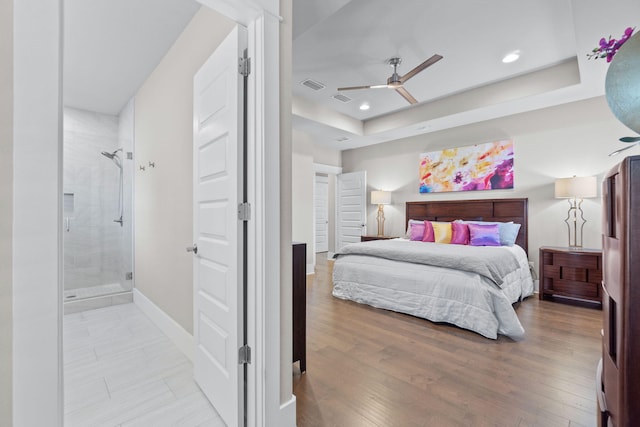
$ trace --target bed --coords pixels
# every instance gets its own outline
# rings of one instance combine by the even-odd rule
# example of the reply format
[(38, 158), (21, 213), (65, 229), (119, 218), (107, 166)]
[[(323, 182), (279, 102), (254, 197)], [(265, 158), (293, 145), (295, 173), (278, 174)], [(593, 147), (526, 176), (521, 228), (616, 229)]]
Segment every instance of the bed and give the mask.
[(406, 224), (411, 220), (422, 220), (449, 222), (456, 220), (513, 223), (521, 224), (513, 246), (480, 247), (412, 241), (405, 238), (348, 244), (337, 252), (333, 272), (333, 296), (380, 308), (408, 314), (436, 322), (446, 322), (475, 332), (487, 338), (496, 339), (499, 333), (515, 340), (524, 338), (524, 330), (516, 314), (513, 304), (533, 294), (533, 281), (530, 273), (527, 254), (528, 231), (527, 226), (527, 199), (487, 199), (483, 200), (414, 202), (406, 203)]

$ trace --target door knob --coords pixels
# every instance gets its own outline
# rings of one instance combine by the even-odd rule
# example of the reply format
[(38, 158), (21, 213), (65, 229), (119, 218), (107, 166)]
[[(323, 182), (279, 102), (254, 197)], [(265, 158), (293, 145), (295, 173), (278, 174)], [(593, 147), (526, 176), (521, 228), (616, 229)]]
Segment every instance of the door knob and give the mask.
[(186, 248), (186, 251), (189, 252), (194, 252), (192, 253), (197, 254), (198, 250), (196, 242), (195, 244), (194, 242), (193, 246), (189, 247)]

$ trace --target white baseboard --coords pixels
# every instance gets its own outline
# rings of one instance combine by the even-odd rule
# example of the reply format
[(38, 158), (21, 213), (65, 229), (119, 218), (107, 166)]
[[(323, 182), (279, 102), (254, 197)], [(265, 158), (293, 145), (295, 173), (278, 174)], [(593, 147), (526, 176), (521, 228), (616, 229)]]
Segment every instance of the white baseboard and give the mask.
[(291, 399), (280, 406), (280, 419), (281, 423), (277, 425), (292, 427), (296, 427), (296, 396), (292, 395)]
[(133, 301), (153, 322), (178, 348), (186, 357), (193, 361), (194, 345), (193, 336), (190, 334), (181, 326), (161, 309), (134, 287), (133, 292)]
[(306, 275), (315, 274), (315, 265), (312, 263), (306, 265)]

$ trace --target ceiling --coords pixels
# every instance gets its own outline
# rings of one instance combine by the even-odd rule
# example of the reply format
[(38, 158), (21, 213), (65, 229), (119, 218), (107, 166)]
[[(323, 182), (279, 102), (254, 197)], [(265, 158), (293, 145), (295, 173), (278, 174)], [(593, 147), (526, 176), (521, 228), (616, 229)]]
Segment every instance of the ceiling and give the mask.
[[(603, 13), (602, 2), (591, 0), (500, 0), (429, 2), (422, 0), (401, 0), (391, 3), (385, 0), (308, 0), (304, 2), (293, 2), (294, 12), (293, 64), (294, 128), (309, 134), (315, 143), (339, 149), (347, 149), (424, 133), (587, 98), (603, 94), (607, 62), (588, 60), (587, 55), (603, 35), (619, 37), (626, 27), (640, 25), (639, 18), (630, 21), (629, 16), (640, 17), (640, 2), (632, 0), (616, 0), (607, 6), (608, 13)], [(384, 84), (393, 71), (386, 61), (398, 55), (403, 60), (398, 72), (401, 76), (435, 53), (442, 55), (443, 59), (412, 78), (403, 86), (420, 102), (412, 106), (393, 90), (384, 88), (337, 92), (337, 87), (377, 84)], [(521, 53), (518, 61), (506, 64), (501, 61), (505, 54), (516, 50)], [(325, 88), (315, 91), (300, 83), (308, 79), (321, 83)], [(332, 97), (338, 93), (348, 96), (352, 101), (342, 102)], [(359, 107), (365, 101), (371, 108), (363, 112)]]
[(117, 115), (155, 68), (201, 5), (191, 0), (64, 0), (64, 51), (63, 63), (64, 105), (105, 114)]
[[(393, 3), (381, 0), (293, 0), (293, 128), (308, 134), (315, 143), (341, 150), (397, 139), (602, 95), (607, 64), (603, 61), (587, 60), (586, 55), (604, 35), (618, 37), (627, 26), (640, 26), (639, 21), (626, 18), (640, 16), (640, 3), (636, 0), (611, 0), (604, 13), (601, 0), (452, 0), (444, 2), (417, 0), (399, 0)], [(198, 2), (186, 0), (66, 0), (64, 42), (64, 103), (68, 106), (109, 114), (117, 114), (154, 69), (200, 6)], [(442, 55), (443, 59), (412, 78), (404, 87), (420, 102), (412, 106), (391, 89), (374, 89), (342, 92), (352, 100), (346, 103), (334, 99), (337, 87), (385, 83), (393, 70), (385, 61), (394, 56), (403, 58), (398, 71), (401, 76), (435, 53)], [(521, 51), (520, 60), (505, 65), (501, 60), (505, 54), (515, 50)], [(317, 92), (299, 83), (307, 79), (322, 83), (325, 87)], [(359, 109), (363, 101), (372, 106), (367, 112)]]

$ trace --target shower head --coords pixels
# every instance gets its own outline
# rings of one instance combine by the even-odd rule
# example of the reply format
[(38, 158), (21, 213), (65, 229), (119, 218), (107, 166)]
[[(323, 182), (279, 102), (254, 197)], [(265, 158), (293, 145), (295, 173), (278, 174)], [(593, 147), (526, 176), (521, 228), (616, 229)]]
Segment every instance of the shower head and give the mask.
[(117, 155), (118, 151), (122, 151), (122, 148), (118, 148), (118, 149), (111, 153), (104, 151), (101, 152), (102, 155), (110, 159), (113, 159), (117, 157)]
[(104, 151), (101, 152), (102, 155), (112, 160), (116, 165), (118, 167), (122, 170), (122, 166), (121, 162), (120, 157), (117, 155), (118, 151), (122, 151), (122, 148), (118, 148), (118, 149), (111, 153)]

